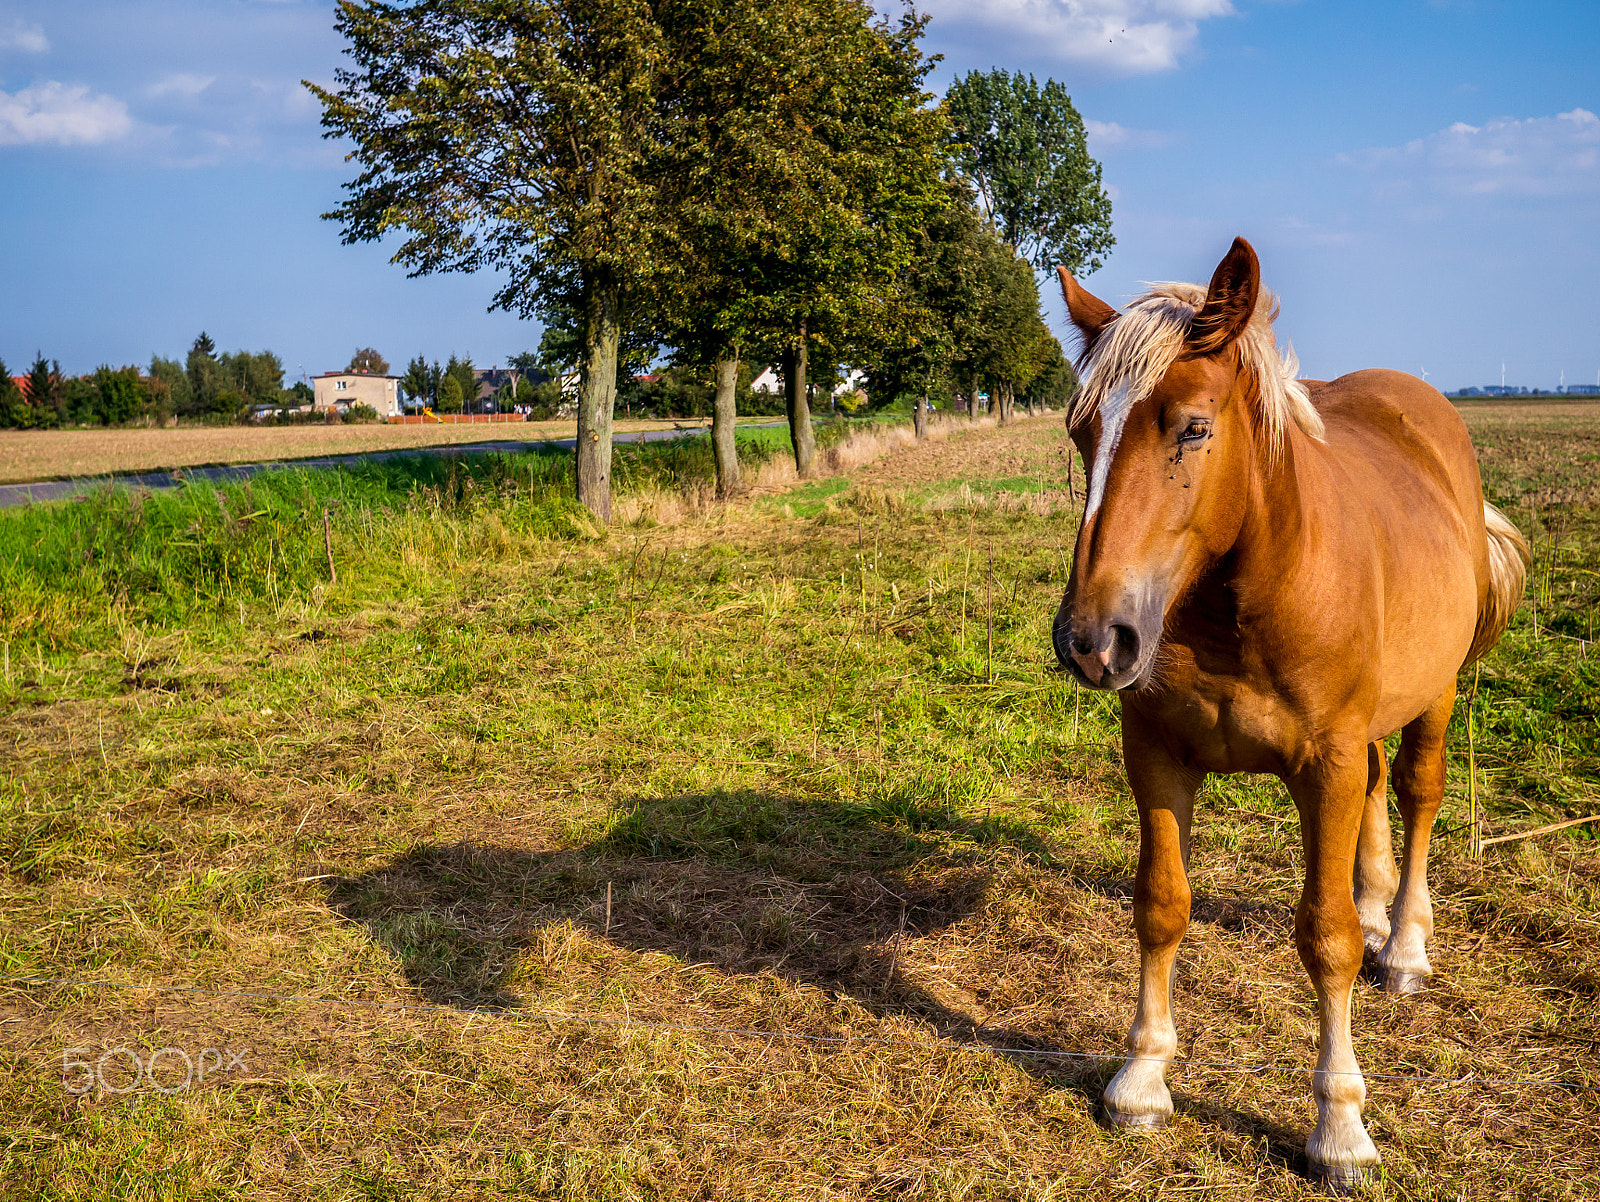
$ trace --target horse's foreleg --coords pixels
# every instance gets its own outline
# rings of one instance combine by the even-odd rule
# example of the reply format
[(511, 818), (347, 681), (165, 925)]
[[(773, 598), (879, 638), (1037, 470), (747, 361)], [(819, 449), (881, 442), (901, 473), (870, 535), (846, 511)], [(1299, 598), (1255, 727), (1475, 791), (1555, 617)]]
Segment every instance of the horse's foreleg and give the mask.
[(1194, 793), (1204, 774), (1181, 768), (1157, 741), (1145, 737), (1136, 717), (1123, 709), (1123, 744), (1125, 765), (1139, 811), (1141, 830), (1140, 853), (1133, 901), (1134, 923), (1141, 950), (1141, 978), (1136, 1014), (1127, 1038), (1128, 1059), (1105, 1089), (1104, 1102), (1109, 1122), (1119, 1127), (1159, 1127), (1167, 1121), (1174, 1107), (1163, 1076), (1178, 1047), (1171, 1005), (1171, 991), (1177, 949), (1189, 923), (1191, 895), (1186, 873)]
[(1350, 1188), (1367, 1179), (1380, 1158), (1360, 1118), (1366, 1090), (1351, 1042), (1351, 991), (1362, 961), (1363, 938), (1351, 887), (1356, 846), (1367, 794), (1367, 758), (1355, 742), (1343, 758), (1338, 753), (1290, 782), (1290, 790), (1300, 812), (1307, 876), (1295, 919), (1297, 950), (1315, 988), (1319, 1001), (1320, 1053), (1312, 1084), (1319, 1117), (1307, 1143), (1307, 1155), (1313, 1177), (1336, 1189)]
[(1383, 742), (1375, 741), (1368, 746), (1367, 792), (1358, 841), (1354, 879), (1354, 895), (1366, 951), (1377, 956), (1390, 936), (1389, 905), (1397, 893), (1398, 881), (1391, 841), (1387, 796), (1387, 762)]
[(1394, 765), (1395, 790), (1404, 825), (1404, 840), (1399, 891), (1394, 902), (1389, 936), (1378, 957), (1386, 991), (1409, 992), (1420, 988), (1432, 971), (1425, 947), (1433, 932), (1433, 916), (1427, 881), (1427, 859), (1432, 825), (1442, 802), (1445, 780), (1445, 737), (1455, 697), (1454, 686), (1403, 730), (1401, 746)]

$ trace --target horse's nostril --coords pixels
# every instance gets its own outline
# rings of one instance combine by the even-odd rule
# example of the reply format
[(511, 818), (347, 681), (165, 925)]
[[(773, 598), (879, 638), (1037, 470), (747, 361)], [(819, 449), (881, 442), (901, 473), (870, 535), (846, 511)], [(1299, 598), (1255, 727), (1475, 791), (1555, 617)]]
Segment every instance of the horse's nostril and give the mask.
[(1138, 631), (1132, 626), (1117, 624), (1112, 627), (1113, 638), (1112, 643), (1111, 672), (1119, 673), (1133, 667), (1138, 661), (1140, 642)]
[(1078, 654), (1090, 654), (1094, 649), (1094, 642), (1083, 634), (1074, 632), (1071, 637), (1071, 649)]

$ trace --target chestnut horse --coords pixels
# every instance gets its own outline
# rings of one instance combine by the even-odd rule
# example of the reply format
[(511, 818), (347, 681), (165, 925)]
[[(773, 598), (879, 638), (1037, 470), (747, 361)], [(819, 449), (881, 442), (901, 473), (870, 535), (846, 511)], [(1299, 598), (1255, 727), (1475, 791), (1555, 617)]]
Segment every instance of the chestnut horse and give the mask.
[[(1462, 420), (1438, 391), (1405, 373), (1368, 369), (1325, 382), (1297, 380), (1293, 350), (1280, 359), (1271, 326), (1277, 312), (1249, 243), (1237, 238), (1207, 287), (1159, 284), (1119, 314), (1059, 270), (1068, 310), (1083, 339), (1082, 388), (1068, 422), (1090, 480), (1072, 571), (1052, 632), (1057, 657), (1083, 686), (1120, 692), (1124, 763), (1140, 816), (1141, 842), (1132, 910), (1141, 952), (1141, 983), (1125, 1061), (1103, 1095), (1109, 1121), (1121, 1127), (1159, 1127), (1173, 1111), (1164, 1073), (1177, 1048), (1170, 989), (1192, 899), (1186, 873), (1194, 795), (1208, 773), (1270, 773), (1282, 778), (1299, 812), (1306, 869), (1295, 921), (1295, 944), (1319, 998), (1320, 1053), (1312, 1085), (1319, 1115), (1306, 1147), (1312, 1177), (1337, 1191), (1365, 1181), (1380, 1158), (1360, 1119), (1366, 1089), (1351, 1046), (1350, 998), (1366, 949), (1389, 991), (1416, 990), (1431, 972), (1425, 946), (1433, 931), (1426, 868), (1430, 829), (1443, 797), (1446, 735), (1460, 669), (1493, 646), (1523, 593), (1528, 548), (1512, 524), (1483, 500), (1476, 459)], [(1392, 774), (1405, 836), (1398, 876), (1389, 838), (1384, 737), (1404, 731)]]

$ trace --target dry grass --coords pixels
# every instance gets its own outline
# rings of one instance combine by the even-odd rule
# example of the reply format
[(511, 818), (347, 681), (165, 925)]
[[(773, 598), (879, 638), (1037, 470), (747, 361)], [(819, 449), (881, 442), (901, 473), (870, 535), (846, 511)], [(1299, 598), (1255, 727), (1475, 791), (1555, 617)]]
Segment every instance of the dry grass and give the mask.
[[(189, 427), (174, 429), (0, 431), (0, 484), (156, 471), (182, 467), (299, 459), (330, 455), (502, 441), (531, 441), (572, 438), (575, 434), (575, 420), (537, 422), (430, 425), (342, 424), (334, 425)], [(619, 419), (614, 426), (617, 432), (670, 429), (697, 423)], [(752, 422), (773, 420), (753, 417)]]
[[(639, 520), (595, 539), (531, 540), (485, 510), (468, 525), (350, 549), (339, 587), (180, 630), (123, 619), (53, 655), (7, 648), (0, 736), (0, 946), (7, 972), (445, 1007), (426, 1011), (80, 987), (0, 992), (0, 1193), (8, 1197), (1099, 1198), (1111, 1195), (1302, 1199), (1301, 1148), (1313, 1116), (1305, 1075), (1194, 1066), (1173, 1073), (1178, 1117), (1148, 1138), (1104, 1130), (1095, 1108), (1133, 1004), (1136, 965), (1128, 910), (1138, 826), (1117, 765), (1114, 704), (1044, 671), (1071, 520), (1032, 497), (1060, 489), (1058, 417), (899, 450), (840, 476), (729, 506), (690, 505), (666, 527)], [(1460, 831), (1465, 783), (1455, 767), (1436, 848), (1437, 978), (1425, 994), (1398, 999), (1357, 987), (1357, 1052), (1368, 1072), (1579, 1079), (1599, 1085), (1600, 870), (1590, 842), (1572, 834), (1468, 860)], [(1176, 982), (1182, 1055), (1191, 1061), (1310, 1066), (1315, 1008), (1289, 939), (1300, 852), (1292, 807), (1274, 782), (1234, 779), (1207, 786), (1194, 847), (1195, 916)], [(1600, 1191), (1598, 1095), (1540, 1086), (1447, 1086), (1372, 1078), (1368, 1116), (1395, 1198), (1586, 1198)], [(62, 1049), (249, 1047), (248, 1070), (179, 1094), (64, 1091)], [(1600, 433), (1587, 427), (1487, 450), (1495, 488), (1560, 489), (1539, 466)], [(1530, 626), (1528, 611), (1485, 675), (1586, 670), (1577, 650)], [(1091, 1062), (929, 1046), (938, 1042), (1092, 1053)], [(1553, 567), (1600, 566), (1574, 524)], [(1489, 789), (1499, 821), (1516, 821), (1514, 779)], [(904, 1040), (911, 1044), (788, 1041), (776, 1034)], [(643, 1022), (770, 1032), (774, 1037), (649, 1028)], [(1595, 772), (1568, 746), (1565, 771), (1592, 789)]]

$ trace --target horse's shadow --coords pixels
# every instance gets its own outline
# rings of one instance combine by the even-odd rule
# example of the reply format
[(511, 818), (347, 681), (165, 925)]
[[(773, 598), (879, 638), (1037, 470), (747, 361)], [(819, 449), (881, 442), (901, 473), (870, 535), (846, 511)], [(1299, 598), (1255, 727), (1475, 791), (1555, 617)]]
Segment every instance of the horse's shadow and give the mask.
[[(765, 973), (853, 1000), (875, 1016), (919, 1019), (942, 1039), (981, 1044), (1095, 1108), (1119, 1059), (1082, 1055), (1082, 1046), (1109, 1043), (1099, 1030), (1068, 1048), (1033, 1032), (988, 1024), (909, 980), (898, 964), (902, 942), (942, 931), (978, 911), (994, 883), (996, 853), (1049, 862), (1049, 852), (1025, 826), (991, 818), (978, 823), (903, 795), (856, 803), (803, 801), (745, 790), (642, 800), (617, 812), (598, 836), (574, 850), (537, 851), (467, 842), (417, 845), (387, 864), (331, 883), (328, 903), (341, 918), (360, 925), (397, 960), (409, 981), (430, 1003), (472, 1010), (511, 1010), (524, 1006), (518, 989), (538, 985), (540, 966), (568, 926), (634, 951), (661, 953), (731, 975)], [(1263, 1119), (1173, 1091), (1176, 1108), (1266, 1144), (1270, 1159), (1303, 1168), (1302, 1137)], [(1255, 903), (1196, 898), (1195, 919), (1231, 926)], [(1076, 874), (1051, 862), (1077, 889), (1117, 899), (1131, 891), (1128, 881)], [(950, 839), (973, 855), (949, 856)], [(928, 872), (926, 857), (938, 853), (940, 866)]]

